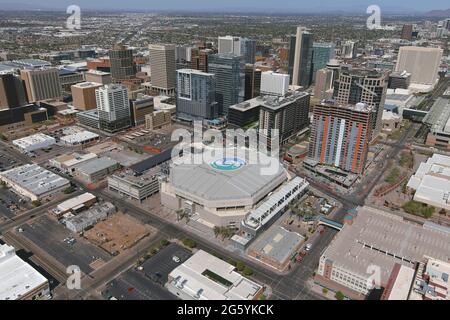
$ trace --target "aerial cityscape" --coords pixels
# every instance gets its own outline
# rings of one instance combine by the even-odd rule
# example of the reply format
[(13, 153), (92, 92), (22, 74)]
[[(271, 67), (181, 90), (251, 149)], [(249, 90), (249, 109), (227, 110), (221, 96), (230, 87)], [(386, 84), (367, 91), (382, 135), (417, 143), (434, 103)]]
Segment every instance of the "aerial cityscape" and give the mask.
[[(0, 300), (171, 300), (175, 301), (234, 300), (256, 301), (303, 300), (450, 300), (450, 4), (437, 0), (417, 3), (343, 0), (342, 6), (327, 0), (312, 4), (302, 0), (182, 1), (107, 1), (103, 2), (43, 0), (32, 4), (0, 0)], [(198, 309), (205, 317), (217, 310)], [(180, 313), (189, 313), (188, 302)]]

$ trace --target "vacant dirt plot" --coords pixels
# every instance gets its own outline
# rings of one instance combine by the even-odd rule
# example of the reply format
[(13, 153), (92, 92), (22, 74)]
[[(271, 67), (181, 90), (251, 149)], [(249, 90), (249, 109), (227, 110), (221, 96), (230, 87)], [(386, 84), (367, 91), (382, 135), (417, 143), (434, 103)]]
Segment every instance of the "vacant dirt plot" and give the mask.
[(155, 232), (155, 230), (150, 226), (141, 224), (135, 219), (127, 215), (120, 213), (118, 213), (111, 216), (106, 220), (98, 223), (91, 229), (85, 232), (84, 236), (92, 242), (101, 247), (112, 254), (118, 254), (127, 249), (132, 247), (143, 238)]

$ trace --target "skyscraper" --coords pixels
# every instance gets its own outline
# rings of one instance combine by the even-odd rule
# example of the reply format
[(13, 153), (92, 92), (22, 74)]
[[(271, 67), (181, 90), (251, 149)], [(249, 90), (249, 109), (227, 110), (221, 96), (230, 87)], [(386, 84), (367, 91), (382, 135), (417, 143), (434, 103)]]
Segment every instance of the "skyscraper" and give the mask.
[(218, 37), (218, 53), (232, 53), (239, 56), (243, 56), (245, 63), (253, 64), (255, 63), (256, 49), (256, 41), (251, 39), (231, 36)]
[(175, 78), (176, 76), (175, 45), (157, 45), (153, 44), (149, 45), (150, 59), (151, 77), (151, 81), (152, 89), (161, 93), (168, 95), (170, 95), (174, 93), (176, 82)]
[(315, 105), (313, 113), (313, 120), (311, 127), (308, 157), (315, 160), (319, 163), (337, 167), (345, 171), (359, 174), (363, 172), (367, 155), (370, 138), (372, 108), (363, 103), (358, 103), (355, 105), (340, 105), (331, 101), (326, 101), (319, 104)]
[(125, 129), (131, 125), (131, 121), (130, 108), (127, 89), (121, 85), (111, 84), (100, 88), (96, 89), (96, 95), (97, 109), (99, 120), (99, 125), (100, 129), (110, 132), (116, 132)]
[(410, 41), (412, 40), (413, 27), (412, 24), (404, 24), (402, 28), (401, 40), (402, 39)]
[(26, 69), (20, 71), (21, 78), (24, 82), (28, 101), (31, 103), (44, 100), (53, 99), (61, 99), (62, 95), (62, 88), (59, 76), (58, 68), (42, 68), (40, 69), (36, 69), (30, 70)]
[(304, 129), (308, 127), (309, 123), (309, 116), (310, 96), (307, 92), (293, 91), (281, 98), (276, 96), (263, 96), (260, 107), (259, 128), (269, 139), (274, 137), (274, 130), (278, 130), (280, 146), (283, 144), (289, 139), (297, 134)]
[(372, 112), (372, 120), (371, 122), (373, 130), (371, 136), (372, 140), (376, 138), (381, 130), (382, 122), (382, 117), (386, 95), (388, 80), (388, 71), (383, 72), (375, 69), (362, 69), (347, 67), (341, 67), (339, 78), (335, 81), (333, 97), (337, 103), (342, 105), (355, 104), (361, 102), (373, 107)]
[(313, 45), (313, 82), (315, 79), (315, 77), (318, 70), (325, 68), (328, 62), (335, 57), (335, 45), (332, 43), (322, 43), (314, 42)]
[(192, 48), (191, 53), (191, 68), (197, 70), (208, 73), (208, 56), (214, 52), (210, 49), (206, 49)]
[(260, 94), (261, 78), (261, 70), (257, 68), (252, 64), (246, 64), (245, 67), (245, 95), (244, 100), (248, 100), (253, 98), (259, 95)]
[(109, 52), (110, 61), (111, 65), (111, 76), (115, 82), (119, 82), (125, 80), (134, 79), (136, 74), (136, 67), (133, 60), (133, 51), (122, 44), (116, 44)]
[(395, 70), (396, 72), (401, 73), (404, 71), (411, 73), (411, 84), (416, 84), (428, 86), (434, 86), (438, 79), (438, 73), (443, 51), (442, 49), (438, 48), (417, 47), (411, 46), (400, 47)]
[(329, 69), (325, 68), (321, 69), (316, 72), (316, 77), (314, 89), (314, 98), (320, 100), (325, 99), (329, 99), (331, 98), (333, 93), (332, 89), (333, 77), (333, 71)]
[(89, 110), (97, 108), (96, 95), (95, 90), (103, 86), (100, 83), (84, 82), (71, 86), (71, 91), (73, 99), (73, 105), (75, 109), (82, 110)]
[(0, 74), (0, 109), (9, 109), (22, 106), (26, 104), (26, 100), (25, 91), (22, 83), (20, 78), (10, 73), (5, 74)]
[(191, 68), (192, 55), (192, 51), (193, 47), (184, 45), (178, 45), (177, 44), (175, 53), (176, 63), (176, 69), (180, 69)]
[(282, 97), (286, 95), (289, 89), (289, 75), (285, 74), (276, 73), (271, 71), (267, 71), (262, 73), (261, 78), (261, 82), (260, 95), (269, 95)]
[(216, 100), (219, 104), (222, 113), (226, 115), (228, 111), (228, 107), (243, 101), (244, 100), (245, 80), (243, 57), (228, 53), (224, 54), (216, 54), (209, 56), (208, 67), (209, 72), (215, 75), (216, 79)]
[(181, 69), (177, 71), (177, 101), (176, 105), (178, 117), (190, 119), (216, 119), (219, 115), (219, 107), (215, 99), (216, 95), (216, 84), (214, 74), (206, 73), (197, 70), (189, 69)]
[(353, 41), (347, 41), (342, 45), (341, 52), (341, 57), (345, 59), (352, 59), (356, 57), (357, 51), (357, 47), (355, 42)]
[(292, 85), (299, 86), (306, 88), (310, 86), (312, 82), (313, 54), (313, 35), (309, 32), (304, 27), (298, 26), (295, 38), (291, 37), (290, 40), (290, 48), (289, 65), (288, 69)]

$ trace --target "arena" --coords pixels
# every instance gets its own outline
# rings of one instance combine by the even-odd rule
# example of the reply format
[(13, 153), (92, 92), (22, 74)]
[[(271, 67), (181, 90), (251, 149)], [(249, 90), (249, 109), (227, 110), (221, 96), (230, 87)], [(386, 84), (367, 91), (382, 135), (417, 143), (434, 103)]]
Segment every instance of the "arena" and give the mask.
[[(172, 163), (170, 175), (161, 185), (161, 202), (163, 206), (175, 210), (181, 209), (193, 219), (210, 227), (221, 226), (239, 227), (240, 223), (247, 213), (253, 209), (265, 198), (281, 185), (288, 180), (288, 173), (277, 159), (269, 158), (263, 154), (258, 152), (258, 159), (263, 161), (248, 161), (247, 157), (229, 156), (229, 154), (237, 154), (226, 150), (227, 157), (218, 156), (200, 164), (180, 164)], [(271, 170), (266, 170), (269, 166), (268, 161), (272, 161), (270, 166)]]

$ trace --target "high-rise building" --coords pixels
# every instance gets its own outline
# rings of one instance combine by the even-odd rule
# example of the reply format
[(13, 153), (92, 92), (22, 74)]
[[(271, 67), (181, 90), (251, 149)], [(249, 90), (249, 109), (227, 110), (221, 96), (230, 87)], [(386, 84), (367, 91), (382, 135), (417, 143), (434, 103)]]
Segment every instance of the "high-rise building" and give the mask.
[(285, 74), (276, 73), (271, 71), (267, 71), (262, 73), (261, 78), (261, 84), (260, 95), (269, 95), (278, 96), (282, 97), (286, 95), (289, 89), (289, 75)]
[(228, 53), (218, 54), (210, 55), (208, 61), (208, 71), (216, 76), (216, 100), (222, 113), (226, 115), (228, 111), (228, 107), (243, 101), (244, 99), (245, 83), (245, 79), (243, 57)]
[(177, 45), (175, 48), (176, 68), (177, 69), (182, 69), (191, 68), (192, 55), (192, 51), (193, 47), (191, 46), (181, 45)]
[(402, 39), (410, 41), (412, 40), (413, 26), (412, 24), (404, 24), (402, 28), (401, 39)]
[[(260, 105), (259, 128), (271, 140), (276, 134), (273, 130), (278, 130), (279, 139), (280, 145), (284, 144), (289, 139), (308, 127), (309, 123), (309, 116), (310, 96), (308, 93), (299, 91), (293, 91), (281, 98), (276, 96), (263, 96)], [(268, 146), (270, 149), (270, 140), (268, 142)]]
[(20, 78), (10, 73), (5, 74), (0, 74), (0, 109), (9, 109), (22, 106), (26, 104), (26, 97), (24, 88), (22, 82)]
[(326, 67), (328, 62), (335, 57), (335, 45), (332, 43), (322, 43), (314, 42), (313, 45), (313, 81), (315, 81), (315, 78), (317, 71)]
[(191, 53), (191, 68), (197, 70), (208, 73), (208, 56), (214, 52), (210, 49), (206, 49), (192, 48)]
[(357, 51), (357, 47), (355, 42), (353, 41), (347, 41), (342, 45), (341, 52), (341, 57), (345, 59), (353, 59), (356, 57)]
[(245, 67), (245, 93), (244, 100), (248, 100), (253, 98), (257, 96), (259, 96), (260, 92), (261, 80), (261, 70), (257, 68), (252, 64), (246, 64)]
[(160, 45), (152, 44), (149, 45), (150, 59), (151, 77), (151, 81), (152, 89), (161, 93), (168, 95), (173, 95), (176, 83), (176, 73), (175, 50), (175, 45)]
[(388, 72), (386, 71), (382, 72), (375, 69), (362, 69), (354, 68), (350, 67), (341, 67), (339, 78), (335, 81), (333, 97), (336, 102), (343, 105), (354, 104), (361, 102), (373, 107), (372, 112), (372, 119), (371, 123), (373, 128), (371, 135), (372, 140), (376, 138), (380, 132), (382, 127), (382, 117), (386, 95), (388, 80)]
[(73, 99), (73, 105), (75, 109), (82, 110), (89, 110), (97, 108), (96, 96), (95, 92), (98, 88), (102, 87), (102, 84), (89, 82), (85, 82), (70, 86)]
[(288, 69), (292, 85), (299, 86), (306, 88), (310, 86), (312, 82), (313, 54), (313, 35), (309, 32), (304, 27), (298, 26), (295, 38), (291, 37), (290, 40), (290, 56)]
[(438, 48), (417, 47), (411, 46), (400, 47), (395, 71), (400, 73), (404, 71), (411, 73), (411, 84), (416, 84), (428, 86), (434, 86), (438, 79), (438, 73), (443, 51), (442, 49)]
[(252, 64), (256, 63), (255, 62), (256, 56), (256, 41), (252, 39), (245, 38), (241, 38), (241, 55), (243, 55), (245, 63)]
[(334, 86), (334, 83), (339, 77), (340, 68), (341, 64), (339, 60), (335, 59), (332, 59), (327, 63), (326, 68), (326, 69), (331, 71), (332, 73), (332, 81), (331, 88), (335, 87)]
[(219, 115), (219, 106), (215, 100), (216, 94), (216, 83), (214, 74), (201, 72), (201, 71), (190, 69), (181, 69), (177, 71), (177, 101), (176, 105), (178, 117), (190, 119), (216, 119)]
[(333, 71), (329, 69), (325, 68), (321, 69), (316, 72), (316, 77), (314, 89), (314, 98), (317, 99), (321, 100), (325, 99), (329, 99), (331, 98), (333, 93), (332, 89), (333, 85)]
[(39, 101), (53, 99), (61, 99), (62, 95), (62, 88), (59, 76), (58, 68), (42, 68), (40, 69), (32, 69), (34, 70), (25, 69), (20, 71), (21, 77), (25, 84), (25, 86), (28, 102), (32, 103)]
[(147, 114), (152, 114), (154, 111), (154, 97), (141, 94), (138, 94), (135, 100), (131, 100), (131, 110), (130, 108), (131, 113), (132, 125), (137, 126), (145, 124), (145, 118)]
[(133, 50), (129, 49), (122, 44), (115, 44), (113, 49), (109, 51), (109, 55), (111, 66), (111, 73), (112, 77), (115, 82), (119, 82), (125, 80), (134, 79), (136, 75), (136, 68), (135, 64), (133, 60)]
[(245, 63), (253, 64), (255, 63), (256, 49), (256, 41), (251, 39), (231, 36), (218, 37), (218, 53), (232, 53), (239, 56), (243, 56)]
[(123, 86), (119, 85), (112, 84), (96, 89), (96, 95), (97, 109), (99, 121), (99, 128), (109, 132), (116, 132), (128, 128), (131, 124), (130, 108), (127, 89)]
[(355, 105), (340, 105), (331, 101), (324, 101), (314, 107), (310, 136), (309, 150), (308, 157), (320, 163), (336, 167), (346, 171), (358, 174), (363, 173), (367, 155), (371, 129), (372, 108), (363, 103), (358, 103)]
[(112, 78), (110, 73), (97, 70), (90, 70), (86, 72), (85, 72), (84, 76), (86, 82), (90, 82), (99, 83), (103, 85), (109, 84), (112, 82)]

